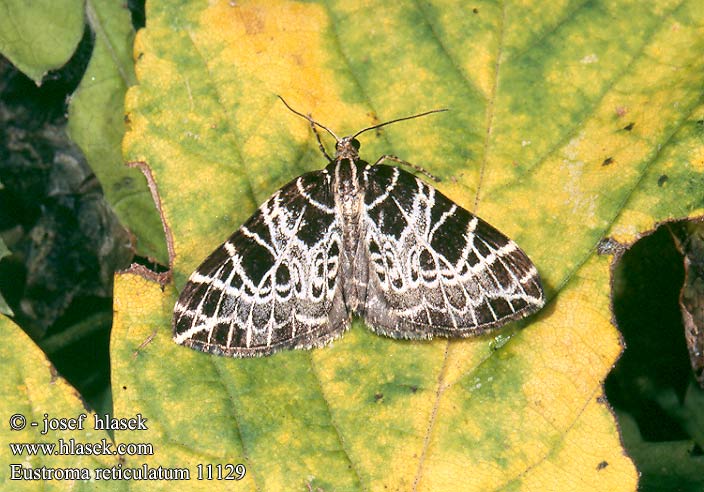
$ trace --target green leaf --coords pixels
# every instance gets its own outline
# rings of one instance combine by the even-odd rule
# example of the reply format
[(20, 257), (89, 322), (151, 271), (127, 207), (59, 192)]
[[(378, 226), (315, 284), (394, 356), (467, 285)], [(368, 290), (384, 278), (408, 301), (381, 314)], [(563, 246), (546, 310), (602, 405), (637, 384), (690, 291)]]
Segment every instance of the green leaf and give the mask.
[(701, 491), (704, 486), (704, 478), (701, 471), (704, 467), (704, 457), (695, 451), (693, 443), (685, 441), (653, 442), (648, 442), (640, 436), (638, 426), (631, 415), (624, 413), (619, 413), (619, 421), (622, 427), (624, 442), (628, 442), (634, 459), (639, 463), (643, 477), (640, 484), (640, 488), (643, 492), (666, 491), (675, 490), (685, 492)]
[(84, 29), (83, 0), (35, 0), (31, 2), (20, 0), (0, 0), (0, 53), (6, 57), (20, 70), (39, 84), (47, 71), (61, 67), (69, 60), (82, 36)]
[[(60, 453), (60, 439), (67, 443), (72, 439), (79, 443), (100, 443), (102, 439), (111, 440), (107, 432), (93, 430), (94, 414), (85, 409), (74, 388), (61, 378), (42, 352), (23, 331), (4, 316), (0, 316), (0, 358), (6, 371), (0, 381), (0, 412), (3, 416), (3, 424), (0, 428), (0, 444), (4, 450), (0, 465), (4, 471), (0, 476), (0, 488), (7, 490), (37, 490), (37, 484), (41, 484), (41, 489), (47, 491), (69, 490), (81, 491), (114, 490), (109, 481), (98, 484), (91, 480), (10, 480), (11, 465), (20, 465), (24, 468), (31, 468), (40, 474), (42, 467), (49, 469), (86, 469), (92, 477), (96, 468), (108, 468), (119, 465), (117, 456), (112, 456)], [(21, 454), (14, 454), (9, 447), (9, 443), (39, 443), (55, 443), (57, 454), (39, 452), (31, 456), (26, 450)], [(83, 414), (83, 430), (49, 430), (44, 434), (44, 419), (77, 419)], [(25, 425), (21, 425), (23, 418)]]
[(91, 59), (80, 85), (72, 96), (69, 107), (69, 131), (72, 139), (79, 144), (103, 188), (106, 198), (112, 206), (123, 225), (131, 231), (136, 241), (136, 250), (139, 255), (152, 258), (163, 264), (168, 263), (161, 222), (148, 189), (145, 178), (138, 169), (127, 167), (122, 160), (121, 143), (125, 128), (123, 113), (124, 97), (127, 87), (135, 83), (132, 55), (133, 32), (130, 15), (125, 4), (111, 0), (87, 0), (86, 5), (86, 18), (95, 35), (95, 44)]

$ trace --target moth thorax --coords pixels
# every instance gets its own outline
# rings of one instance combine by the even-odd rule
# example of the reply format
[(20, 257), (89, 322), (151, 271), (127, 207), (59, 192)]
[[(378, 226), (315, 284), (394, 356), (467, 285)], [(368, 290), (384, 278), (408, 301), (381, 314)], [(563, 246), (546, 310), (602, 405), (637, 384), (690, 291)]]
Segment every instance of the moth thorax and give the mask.
[(358, 166), (358, 160), (356, 162), (346, 158), (338, 158), (335, 162), (335, 169), (333, 186), (337, 209), (342, 216), (342, 220), (348, 220), (359, 215), (361, 204), (361, 193), (358, 175), (359, 171)]

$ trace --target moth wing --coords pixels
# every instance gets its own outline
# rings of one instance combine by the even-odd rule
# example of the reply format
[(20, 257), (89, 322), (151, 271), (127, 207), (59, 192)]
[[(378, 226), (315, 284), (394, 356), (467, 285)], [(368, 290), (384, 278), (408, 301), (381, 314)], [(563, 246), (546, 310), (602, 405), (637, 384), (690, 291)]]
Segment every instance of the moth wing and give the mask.
[(544, 305), (544, 295), (537, 270), (525, 253), (511, 240), (490, 225), (453, 202), (435, 189), (409, 173), (396, 167), (377, 165), (365, 169), (366, 188), (362, 217), (365, 231), (364, 246), (367, 257), (368, 270), (359, 274), (358, 282), (366, 285), (366, 301), (361, 314), (375, 332), (396, 338), (418, 339), (439, 336), (465, 337), (475, 335), (528, 315)]
[(327, 171), (323, 170), (302, 175), (276, 192), (234, 233), (205, 260), (189, 278), (174, 308), (173, 337), (176, 342), (201, 351), (235, 357), (246, 357), (267, 355), (283, 349), (321, 346), (340, 336), (349, 325), (349, 316), (344, 304), (338, 271), (340, 262), (341, 230), (334, 213), (334, 200)]

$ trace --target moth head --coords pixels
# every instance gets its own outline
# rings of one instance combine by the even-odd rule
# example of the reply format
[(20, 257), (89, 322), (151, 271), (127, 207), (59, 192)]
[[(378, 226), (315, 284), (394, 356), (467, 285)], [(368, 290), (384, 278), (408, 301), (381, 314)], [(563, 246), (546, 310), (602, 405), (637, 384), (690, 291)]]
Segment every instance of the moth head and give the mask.
[(360, 144), (358, 140), (352, 136), (347, 136), (337, 141), (336, 146), (336, 158), (344, 158), (352, 160), (358, 159), (358, 151), (360, 147)]

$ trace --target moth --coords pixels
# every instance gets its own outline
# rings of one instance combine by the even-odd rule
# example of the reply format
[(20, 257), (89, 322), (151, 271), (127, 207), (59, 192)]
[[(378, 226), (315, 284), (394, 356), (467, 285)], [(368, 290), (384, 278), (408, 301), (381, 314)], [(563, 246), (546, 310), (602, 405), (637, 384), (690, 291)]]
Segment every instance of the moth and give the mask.
[[(309, 121), (328, 164), (324, 169), (303, 174), (274, 193), (257, 211), (195, 270), (184, 287), (174, 308), (173, 337), (176, 342), (204, 352), (241, 358), (268, 355), (281, 350), (320, 347), (341, 336), (350, 326), (352, 315), (360, 316), (373, 332), (397, 339), (430, 339), (434, 337), (471, 337), (531, 314), (543, 306), (545, 299), (537, 269), (515, 242), (420, 179), (397, 166), (383, 165), (384, 160), (407, 164), (396, 156), (384, 155), (371, 164), (359, 158), (359, 135), (372, 129), (445, 110), (435, 110), (375, 125), (343, 138), (305, 114), (296, 111), (281, 99), (288, 109)], [(317, 127), (329, 133), (336, 141), (334, 158), (326, 154)]]

